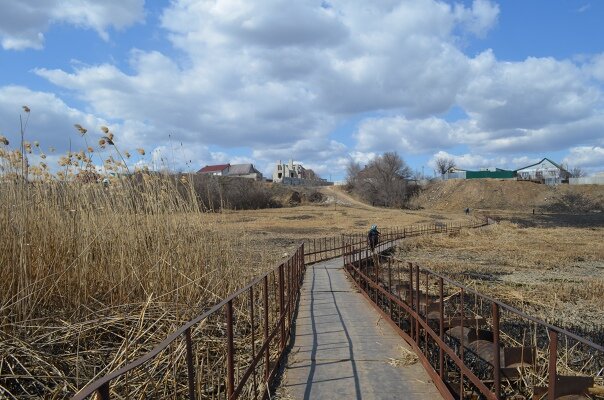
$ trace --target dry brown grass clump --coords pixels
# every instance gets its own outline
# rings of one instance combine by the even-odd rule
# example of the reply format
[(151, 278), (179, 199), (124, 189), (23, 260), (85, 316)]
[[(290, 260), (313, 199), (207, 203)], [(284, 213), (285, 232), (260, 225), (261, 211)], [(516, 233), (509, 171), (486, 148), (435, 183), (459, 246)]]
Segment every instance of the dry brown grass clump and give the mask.
[[(260, 272), (269, 268), (283, 255), (282, 251), (259, 248), (253, 236), (244, 229), (225, 229), (220, 218), (210, 218), (193, 185), (193, 179), (179, 179), (143, 170), (131, 175), (125, 160), (131, 154), (117, 150), (115, 135), (102, 126), (103, 135), (96, 148), (89, 145), (87, 129), (77, 124), (75, 129), (86, 141), (86, 151), (72, 151), (60, 157), (58, 171), (47, 165), (46, 156), (37, 143), (24, 141), (13, 148), (4, 136), (0, 141), (0, 265), (2, 276), (0, 280), (0, 397), (56, 395), (62, 397), (69, 395), (94, 377), (124, 365), (142, 351), (147, 351), (184, 322), (243, 285)], [(93, 165), (93, 159), (101, 162), (102, 168)], [(30, 163), (33, 158), (40, 160), (38, 164)]]
[(413, 238), (404, 242), (401, 249), (401, 257), (415, 261), (428, 268), (441, 272), (475, 286), (484, 293), (488, 293), (528, 311), (537, 316), (575, 326), (601, 325), (604, 320), (604, 298), (600, 295), (604, 290), (604, 246), (602, 246), (603, 228), (519, 228), (516, 224), (504, 223), (477, 230), (464, 230), (458, 235), (436, 235)]
[(0, 363), (0, 392), (4, 395), (32, 395), (51, 392), (72, 393), (99, 372), (112, 370), (133, 359), (135, 351), (134, 343), (147, 350), (187, 320), (243, 285), (282, 256), (282, 251), (258, 248), (252, 236), (244, 230), (224, 229), (219, 218), (208, 218), (192, 198), (188, 199), (179, 194), (168, 179), (146, 175), (143, 186), (135, 186), (127, 179), (116, 179), (108, 186), (75, 182), (29, 182), (24, 184), (4, 181), (0, 183), (0, 231), (7, 233), (0, 242), (0, 262), (4, 277), (0, 282), (0, 317), (2, 321)]

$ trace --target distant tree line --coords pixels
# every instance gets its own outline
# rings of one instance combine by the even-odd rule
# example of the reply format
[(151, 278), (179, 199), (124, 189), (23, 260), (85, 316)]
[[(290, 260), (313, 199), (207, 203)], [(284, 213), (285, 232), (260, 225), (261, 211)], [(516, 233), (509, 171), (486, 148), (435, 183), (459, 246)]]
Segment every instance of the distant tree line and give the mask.
[(270, 208), (279, 207), (280, 205), (274, 198), (274, 194), (269, 185), (251, 179), (191, 174), (189, 175), (182, 175), (185, 179), (179, 179), (180, 186), (180, 190), (187, 191), (191, 186), (199, 202), (203, 204), (206, 209), (210, 211), (217, 211), (221, 209), (232, 209), (237, 210)]
[(408, 206), (410, 198), (418, 191), (418, 187), (416, 183), (411, 180), (412, 176), (411, 170), (404, 160), (395, 152), (387, 152), (382, 155), (376, 157), (363, 167), (358, 162), (350, 161), (347, 167), (347, 182), (346, 187), (348, 191), (354, 194), (366, 202), (373, 205), (398, 208), (404, 208)]

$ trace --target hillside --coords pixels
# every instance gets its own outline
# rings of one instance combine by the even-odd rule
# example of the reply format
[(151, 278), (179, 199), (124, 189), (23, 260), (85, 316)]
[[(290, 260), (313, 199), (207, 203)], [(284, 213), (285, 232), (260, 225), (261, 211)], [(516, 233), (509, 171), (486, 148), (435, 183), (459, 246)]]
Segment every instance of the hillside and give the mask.
[(475, 180), (454, 180), (432, 183), (423, 190), (414, 201), (416, 206), (428, 209), (459, 211), (468, 207), (472, 209), (489, 209), (523, 211), (529, 211), (533, 209), (556, 211), (578, 212), (596, 210), (602, 210), (604, 203), (604, 185), (571, 185), (548, 186), (530, 182), (497, 180), (493, 179), (477, 179)]

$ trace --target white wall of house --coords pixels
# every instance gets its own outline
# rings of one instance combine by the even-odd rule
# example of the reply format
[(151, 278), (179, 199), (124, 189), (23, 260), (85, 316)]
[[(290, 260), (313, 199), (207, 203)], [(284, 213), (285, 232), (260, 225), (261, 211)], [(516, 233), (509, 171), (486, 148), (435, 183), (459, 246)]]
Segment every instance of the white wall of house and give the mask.
[(546, 159), (538, 164), (517, 170), (518, 179), (527, 180), (540, 180), (546, 183), (553, 183), (551, 184), (559, 183), (563, 180), (567, 179), (567, 174), (568, 173)]

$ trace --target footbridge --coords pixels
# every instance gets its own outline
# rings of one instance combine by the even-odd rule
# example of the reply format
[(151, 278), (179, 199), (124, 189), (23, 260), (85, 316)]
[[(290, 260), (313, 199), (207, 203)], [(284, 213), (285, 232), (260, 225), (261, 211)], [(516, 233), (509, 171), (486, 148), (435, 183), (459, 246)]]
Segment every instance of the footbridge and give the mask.
[(547, 323), (430, 270), (398, 258), (393, 250), (398, 242), (412, 236), (430, 234), (447, 234), (488, 225), (489, 220), (415, 226), (383, 231), (380, 244), (374, 252), (368, 249), (364, 235), (344, 235), (305, 242), (286, 260), (179, 328), (150, 351), (119, 369), (105, 375), (83, 387), (72, 399), (153, 398), (224, 399), (250, 398), (315, 399), (530, 399), (559, 399), (604, 398), (604, 346)]

